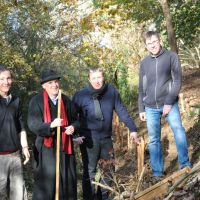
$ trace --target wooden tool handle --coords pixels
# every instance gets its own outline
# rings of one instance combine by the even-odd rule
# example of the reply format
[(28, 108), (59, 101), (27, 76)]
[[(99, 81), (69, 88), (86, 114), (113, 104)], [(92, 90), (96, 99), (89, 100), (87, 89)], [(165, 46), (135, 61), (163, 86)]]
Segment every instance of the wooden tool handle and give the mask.
[[(57, 137), (56, 152), (56, 186), (55, 190), (56, 188), (55, 195), (55, 200), (59, 200), (59, 183), (60, 167), (60, 127), (61, 126), (57, 127)], [(61, 118), (61, 90), (59, 90), (58, 97), (58, 105), (57, 118)]]

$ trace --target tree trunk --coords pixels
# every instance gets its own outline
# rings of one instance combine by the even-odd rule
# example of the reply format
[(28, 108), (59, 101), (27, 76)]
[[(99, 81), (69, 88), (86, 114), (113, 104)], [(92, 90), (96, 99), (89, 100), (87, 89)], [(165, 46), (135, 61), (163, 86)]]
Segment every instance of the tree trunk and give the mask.
[(173, 28), (172, 19), (170, 12), (168, 1), (169, 0), (158, 0), (161, 5), (163, 12), (166, 22), (166, 26), (168, 35), (169, 43), (171, 50), (177, 53), (178, 53), (178, 49), (176, 39), (175, 33)]

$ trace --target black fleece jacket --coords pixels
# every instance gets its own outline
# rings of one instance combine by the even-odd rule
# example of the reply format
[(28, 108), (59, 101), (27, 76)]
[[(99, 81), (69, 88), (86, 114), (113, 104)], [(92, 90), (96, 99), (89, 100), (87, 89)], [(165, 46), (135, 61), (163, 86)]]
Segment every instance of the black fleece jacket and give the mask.
[(0, 96), (0, 152), (15, 151), (19, 150), (20, 148), (20, 139), (19, 134), (23, 129), (24, 131), (24, 124), (22, 119), (22, 115), (21, 104), (19, 98), (12, 96), (11, 100), (7, 105), (6, 99)]
[(178, 99), (178, 95), (181, 88), (181, 68), (179, 59), (177, 53), (163, 49), (161, 49), (160, 53), (156, 56), (150, 55), (143, 59), (140, 64), (139, 87), (139, 95), (138, 102), (139, 112), (144, 112), (145, 106), (152, 108), (159, 108), (165, 105), (173, 105)]

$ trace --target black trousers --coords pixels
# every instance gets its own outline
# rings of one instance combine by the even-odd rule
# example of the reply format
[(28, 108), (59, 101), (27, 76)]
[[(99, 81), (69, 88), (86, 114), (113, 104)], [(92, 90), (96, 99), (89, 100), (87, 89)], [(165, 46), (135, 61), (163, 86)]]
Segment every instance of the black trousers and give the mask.
[[(38, 152), (37, 159), (34, 161), (36, 162), (34, 168), (34, 182), (33, 195), (32, 199), (35, 200), (54, 200), (55, 198), (55, 189), (56, 167), (56, 152), (55, 148), (47, 148), (43, 146), (42, 146), (40, 150), (40, 152)], [(76, 167), (75, 156), (73, 155), (68, 155), (61, 151), (60, 154), (60, 171), (59, 182), (60, 180), (59, 187), (59, 199), (62, 200), (77, 200), (77, 188)]]
[[(90, 138), (86, 138), (84, 142), (80, 147), (82, 156), (83, 166), (82, 188), (83, 190), (83, 199), (86, 200), (104, 200), (108, 199), (109, 193), (109, 191), (105, 189), (98, 187), (90, 182), (94, 181), (98, 181), (103, 184), (106, 185), (110, 185), (112, 181), (112, 173), (114, 173), (114, 160), (113, 143), (111, 138), (110, 137), (108, 138), (94, 139)], [(99, 174), (98, 169), (99, 169), (102, 176), (99, 180), (95, 180), (95, 177), (98, 172)]]

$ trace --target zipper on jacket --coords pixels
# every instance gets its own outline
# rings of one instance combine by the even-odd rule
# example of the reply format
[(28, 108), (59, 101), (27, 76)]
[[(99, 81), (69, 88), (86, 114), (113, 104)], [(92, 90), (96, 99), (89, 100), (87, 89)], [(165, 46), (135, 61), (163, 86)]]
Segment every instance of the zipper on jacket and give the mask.
[(156, 64), (156, 78), (155, 91), (155, 101), (157, 109), (158, 109), (157, 98), (156, 100), (157, 92), (157, 87), (158, 73), (158, 61), (156, 57), (155, 56)]

